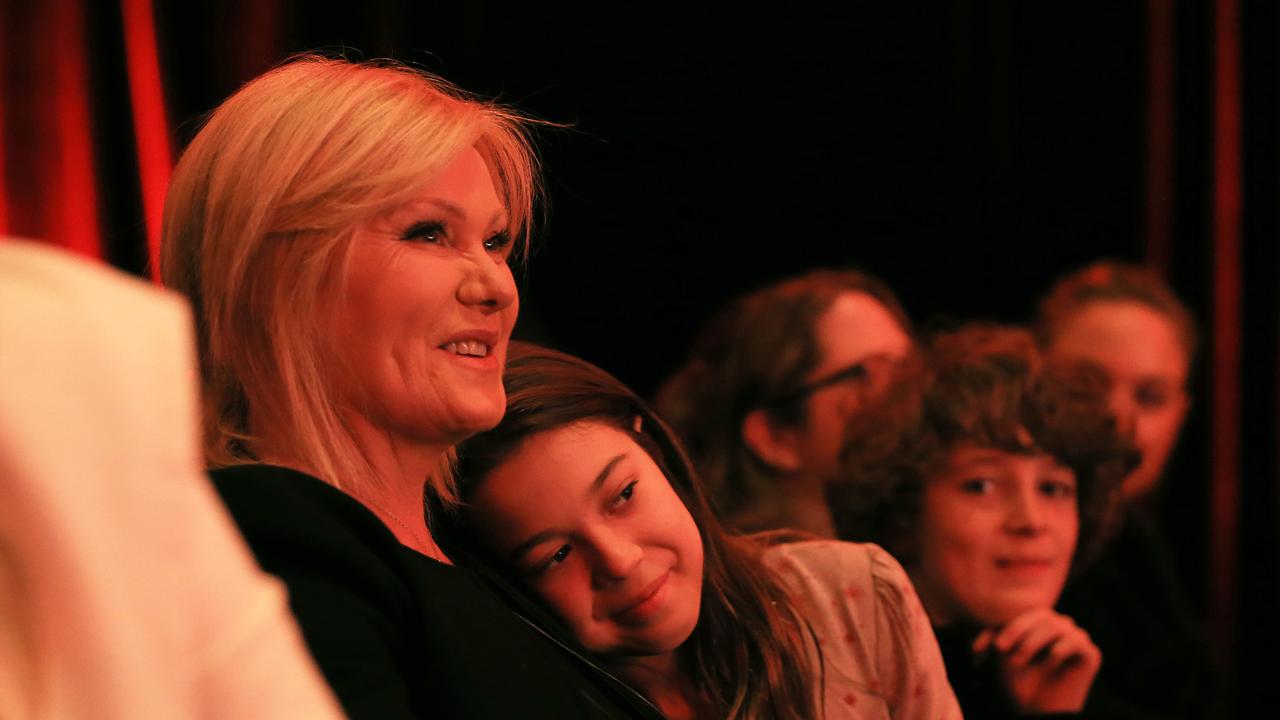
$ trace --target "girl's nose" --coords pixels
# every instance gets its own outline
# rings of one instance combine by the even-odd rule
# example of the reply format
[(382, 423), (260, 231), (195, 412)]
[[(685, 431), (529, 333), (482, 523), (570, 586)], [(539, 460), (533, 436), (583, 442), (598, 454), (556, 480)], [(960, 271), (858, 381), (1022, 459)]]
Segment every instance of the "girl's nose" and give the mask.
[(594, 550), (596, 556), (594, 574), (598, 584), (607, 584), (628, 578), (643, 556), (643, 551), (639, 544), (619, 533), (606, 533), (597, 540)]

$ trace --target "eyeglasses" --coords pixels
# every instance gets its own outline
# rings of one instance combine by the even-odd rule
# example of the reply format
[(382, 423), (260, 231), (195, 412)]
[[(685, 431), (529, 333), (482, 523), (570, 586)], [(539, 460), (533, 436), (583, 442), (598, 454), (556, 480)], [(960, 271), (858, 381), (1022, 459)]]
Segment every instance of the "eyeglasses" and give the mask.
[(865, 396), (873, 390), (882, 386), (903, 361), (884, 353), (878, 353), (863, 358), (858, 362), (806, 383), (791, 391), (777, 396), (766, 405), (773, 407), (782, 407), (799, 403), (821, 390), (838, 385), (845, 385), (855, 389), (860, 396)]

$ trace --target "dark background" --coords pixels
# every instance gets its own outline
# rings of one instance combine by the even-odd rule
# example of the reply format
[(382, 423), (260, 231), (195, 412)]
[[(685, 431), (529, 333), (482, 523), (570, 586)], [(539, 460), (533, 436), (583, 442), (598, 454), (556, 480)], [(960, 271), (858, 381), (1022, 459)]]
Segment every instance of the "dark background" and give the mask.
[[(431, 70), (470, 90), (568, 127), (540, 132), (551, 210), (523, 279), (520, 334), (592, 359), (648, 395), (678, 363), (706, 315), (737, 293), (818, 266), (857, 265), (886, 279), (924, 326), (978, 317), (1022, 323), (1053, 278), (1101, 257), (1150, 262), (1164, 269), (1204, 325), (1205, 347), (1193, 380), (1194, 406), (1163, 500), (1164, 516), (1178, 537), (1181, 570), (1210, 621), (1225, 673), (1222, 710), (1230, 713), (1236, 700), (1280, 705), (1276, 672), (1277, 534), (1277, 339), (1280, 335), (1277, 242), (1280, 152), (1276, 144), (1280, 17), (1270, 1), (851, 3), (781, 3), (756, 11), (672, 3), (325, 2), (235, 0), (217, 3), (156, 2), (151, 21), (171, 145), (178, 152), (199, 127), (199, 118), (243, 83), (295, 52), (318, 49), (358, 58), (393, 57)], [(63, 196), (38, 186), (45, 131), (54, 114), (39, 104), (50, 73), (69, 64), (82, 69), (96, 180), (97, 244), (88, 251), (129, 272), (146, 275), (147, 244), (129, 69), (130, 18), (145, 1), (0, 0), (0, 73), (4, 80), (1, 231), (62, 241), (56, 219)]]

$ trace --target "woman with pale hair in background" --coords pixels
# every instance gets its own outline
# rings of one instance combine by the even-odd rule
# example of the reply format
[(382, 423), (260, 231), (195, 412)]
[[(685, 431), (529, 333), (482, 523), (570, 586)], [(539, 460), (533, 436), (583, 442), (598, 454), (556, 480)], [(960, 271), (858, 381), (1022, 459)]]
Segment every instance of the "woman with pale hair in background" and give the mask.
[(1036, 330), (1040, 343), (1049, 357), (1093, 374), (1102, 381), (1112, 413), (1121, 429), (1131, 435), (1142, 455), (1141, 464), (1121, 483), (1121, 524), (1096, 562), (1068, 586), (1061, 604), (1091, 633), (1107, 658), (1096, 681), (1105, 692), (1131, 704), (1131, 717), (1205, 717), (1212, 672), (1202, 625), (1175, 568), (1176, 550), (1157, 521), (1156, 506), (1170, 459), (1191, 402), (1188, 383), (1198, 344), (1197, 324), (1189, 310), (1155, 269), (1105, 260), (1062, 277), (1040, 303)]
[(467, 717), (657, 717), (655, 710), (622, 684), (581, 659), (568, 638), (556, 638), (534, 626), (535, 608), (513, 587), (496, 594), (481, 576), (453, 565), (434, 542), (424, 518), (427, 492), (447, 504), (455, 497), (448, 466), (454, 444), (499, 422), (506, 405), (501, 374), (518, 304), (510, 263), (527, 242), (537, 188), (536, 162), (526, 138), (527, 121), (505, 108), (469, 97), (438, 78), (392, 63), (372, 64), (304, 56), (249, 82), (213, 112), (175, 169), (165, 210), (161, 274), (166, 284), (188, 295), (195, 309), (204, 401), (204, 450), (218, 490), (264, 569), (283, 579), (309, 648), (348, 714), (358, 718)]
[(824, 490), (835, 469), (845, 423), (881, 387), (893, 366), (909, 353), (913, 345), (911, 321), (890, 288), (872, 275), (852, 270), (818, 270), (761, 288), (734, 300), (704, 327), (687, 362), (660, 389), (655, 406), (683, 438), (719, 509), (731, 525), (746, 531), (792, 528), (830, 539), (835, 536)]

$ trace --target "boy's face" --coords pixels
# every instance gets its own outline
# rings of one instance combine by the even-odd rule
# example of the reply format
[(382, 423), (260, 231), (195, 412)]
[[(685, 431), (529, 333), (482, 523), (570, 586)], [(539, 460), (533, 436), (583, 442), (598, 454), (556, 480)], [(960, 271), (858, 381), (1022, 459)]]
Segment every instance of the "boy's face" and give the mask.
[(1054, 606), (1065, 583), (1076, 546), (1079, 524), (1075, 474), (1047, 454), (1019, 454), (973, 446), (959, 446), (950, 452), (943, 470), (927, 481), (922, 496), (919, 557), (911, 572), (933, 623), (943, 625), (959, 620), (975, 621), (986, 626), (999, 626), (1027, 610)]

